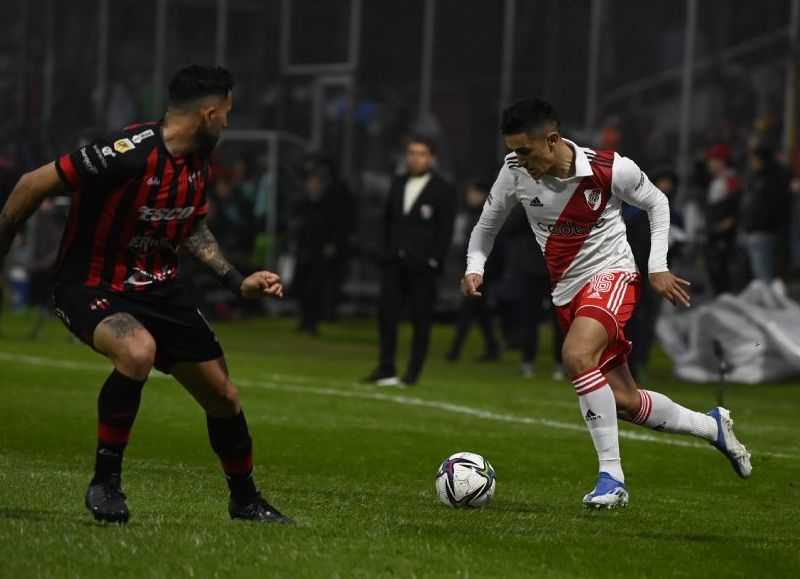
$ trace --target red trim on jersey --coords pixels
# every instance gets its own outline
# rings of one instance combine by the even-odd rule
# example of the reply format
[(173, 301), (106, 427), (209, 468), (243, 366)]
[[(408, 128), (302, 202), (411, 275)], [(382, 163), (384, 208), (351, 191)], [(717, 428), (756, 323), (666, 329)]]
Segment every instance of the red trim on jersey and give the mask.
[[(179, 208), (185, 206), (189, 188), (188, 177), (188, 170), (181, 175), (181, 177), (178, 182), (177, 191), (177, 195), (174, 207)], [(170, 239), (175, 238), (179, 224), (177, 219), (176, 219), (169, 222), (166, 228), (166, 237)]]
[(60, 169), (59, 173), (67, 182), (68, 186), (74, 190), (79, 189), (81, 184), (80, 179), (69, 154), (65, 154), (56, 161), (57, 168)]
[(125, 127), (124, 128), (123, 130), (127, 131), (136, 129), (141, 127), (145, 127), (157, 125), (159, 121), (146, 121), (148, 122), (136, 123), (132, 124)]
[[(163, 177), (163, 181), (161, 189), (155, 200), (153, 209), (161, 209), (166, 208), (169, 199), (173, 181), (177, 178), (178, 182), (178, 187), (180, 187), (182, 169), (182, 165), (174, 166), (168, 160)], [(164, 249), (158, 245), (152, 253), (152, 263), (150, 271), (146, 270), (158, 280), (162, 272), (162, 253)], [(154, 228), (151, 223), (149, 231), (153, 232), (160, 243), (160, 227), (156, 223)], [(146, 286), (136, 286), (136, 290), (143, 290)]]
[(108, 238), (121, 198), (125, 193), (132, 180), (128, 180), (115, 188), (108, 199), (104, 204), (103, 209), (96, 227), (92, 243), (92, 253), (88, 272), (85, 285), (91, 287), (98, 287), (102, 282), (103, 267), (105, 262), (105, 256), (107, 249)]
[[(139, 189), (129, 214), (125, 222), (120, 238), (122, 240), (129, 240), (137, 224), (139, 216), (139, 207), (143, 205), (149, 195), (152, 186), (147, 184), (147, 179), (143, 178), (140, 184)], [(128, 261), (129, 251), (128, 247), (118, 247), (116, 251), (114, 271), (111, 287), (112, 291), (123, 291), (124, 287), (125, 275), (128, 270)], [(157, 162), (159, 149), (155, 147), (148, 156), (144, 175), (152, 175), (155, 170)]]
[[(613, 161), (613, 152), (598, 152), (596, 157), (589, 161), (594, 175), (584, 177), (578, 185), (553, 227), (556, 232), (560, 230), (570, 231), (574, 230), (574, 225), (585, 227), (587, 232), (576, 235), (561, 235), (551, 232), (545, 245), (544, 254), (551, 278), (551, 291), (570, 266), (588, 238), (592, 228), (601, 216), (610, 198), (611, 182), (611, 166), (606, 164), (609, 158)], [(593, 210), (584, 194), (588, 190), (600, 188), (601, 201), (597, 209)]]

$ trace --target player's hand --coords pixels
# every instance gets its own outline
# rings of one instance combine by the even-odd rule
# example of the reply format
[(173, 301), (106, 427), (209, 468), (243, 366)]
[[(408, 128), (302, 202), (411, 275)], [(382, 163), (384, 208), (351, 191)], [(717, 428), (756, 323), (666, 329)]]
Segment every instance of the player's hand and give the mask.
[(463, 295), (468, 298), (475, 299), (482, 297), (482, 293), (478, 291), (478, 290), (483, 283), (483, 275), (472, 273), (466, 275), (461, 281), (461, 290)]
[(252, 274), (245, 278), (242, 282), (241, 289), (241, 293), (243, 297), (251, 299), (266, 295), (283, 298), (283, 288), (280, 276), (272, 272), (266, 271), (260, 271)]
[(649, 274), (649, 281), (653, 291), (667, 299), (675, 306), (680, 304), (687, 308), (691, 305), (690, 300), (690, 296), (684, 288), (690, 286), (690, 282), (676, 277), (669, 271), (654, 273)]

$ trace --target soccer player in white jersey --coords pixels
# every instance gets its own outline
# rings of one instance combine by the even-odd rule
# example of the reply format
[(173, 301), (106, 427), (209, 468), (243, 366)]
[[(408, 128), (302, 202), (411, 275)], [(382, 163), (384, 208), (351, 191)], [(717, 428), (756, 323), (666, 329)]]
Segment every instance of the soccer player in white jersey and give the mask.
[(500, 227), (515, 203), (522, 203), (550, 271), (553, 301), (565, 336), (562, 361), (577, 393), (581, 410), (599, 458), (599, 476), (595, 488), (582, 498), (585, 506), (597, 508), (612, 508), (628, 504), (628, 493), (621, 464), (617, 418), (660, 431), (690, 435), (709, 441), (728, 458), (739, 477), (746, 478), (751, 474), (750, 454), (735, 436), (729, 410), (719, 407), (704, 414), (680, 406), (661, 393), (639, 389), (628, 368), (627, 357), (632, 345), (622, 332), (637, 303), (642, 284), (626, 235), (620, 207), (623, 201), (647, 211), (651, 228), (651, 251), (649, 259), (649, 280), (651, 289), (674, 304), (689, 307), (688, 282), (674, 276), (667, 268), (667, 241), (669, 226), (669, 205), (665, 196), (632, 161), (613, 152), (585, 149), (561, 136), (558, 115), (551, 105), (539, 99), (524, 99), (503, 110), (500, 130), (511, 153), (505, 159), (469, 242), (465, 275), (460, 286), (467, 297), (479, 298), (484, 266)]

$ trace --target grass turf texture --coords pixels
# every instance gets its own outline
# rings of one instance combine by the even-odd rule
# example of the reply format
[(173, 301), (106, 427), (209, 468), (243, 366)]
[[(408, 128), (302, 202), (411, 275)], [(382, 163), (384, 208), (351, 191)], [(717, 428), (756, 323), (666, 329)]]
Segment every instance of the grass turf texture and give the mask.
[[(515, 375), (519, 354), (507, 351), (499, 364), (477, 364), (480, 344), (474, 333), (459, 364), (442, 361), (452, 331), (437, 326), (421, 386), (405, 391), (378, 389), (356, 382), (374, 367), (376, 351), (375, 323), (356, 319), (324, 327), (318, 340), (293, 333), (293, 320), (262, 320), (216, 325), (235, 382), (239, 385), (255, 446), (256, 477), (269, 500), (298, 521), (293, 527), (256, 525), (227, 519), (225, 483), (208, 443), (202, 411), (172, 379), (154, 375), (148, 383), (126, 458), (124, 483), (133, 517), (126, 527), (97, 525), (81, 504), (93, 464), (96, 395), (111, 366), (85, 346), (71, 344), (59, 322), (49, 321), (37, 342), (24, 339), (33, 319), (4, 317), (0, 345), (0, 576), (5, 577), (452, 577), (794, 577), (800, 565), (800, 439), (797, 428), (800, 394), (797, 385), (731, 386), (726, 394), (740, 437), (753, 452), (754, 476), (742, 482), (719, 453), (689, 438), (656, 433), (625, 424), (621, 443), (632, 504), (625, 511), (585, 512), (579, 500), (595, 483), (596, 458), (569, 383), (549, 380), (550, 352), (540, 353), (541, 376), (529, 381)], [(465, 449), (485, 455), (497, 470), (497, 493), (490, 507), (481, 511), (448, 509), (437, 502), (433, 477), (442, 458)], [(683, 384), (670, 379), (669, 361), (657, 353), (646, 385), (704, 412), (713, 405), (713, 387)], [(400, 346), (408, 346), (409, 332), (405, 327)]]

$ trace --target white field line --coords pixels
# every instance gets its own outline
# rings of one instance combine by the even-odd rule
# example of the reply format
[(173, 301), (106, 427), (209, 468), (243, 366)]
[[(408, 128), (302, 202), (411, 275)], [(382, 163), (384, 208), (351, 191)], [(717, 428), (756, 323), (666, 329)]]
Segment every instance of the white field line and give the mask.
[[(386, 402), (402, 405), (427, 408), (499, 422), (527, 425), (585, 433), (586, 426), (542, 418), (519, 416), (494, 412), (467, 406), (403, 395), (393, 395), (382, 392), (346, 390), (311, 386), (299, 386), (274, 382), (268, 382), (237, 379), (236, 383), (240, 386), (293, 393), (312, 394), (335, 397)], [(35, 356), (12, 354), (0, 352), (0, 361), (8, 361), (55, 368), (107, 371), (112, 367), (108, 364), (89, 363)], [(624, 430), (619, 432), (620, 438), (666, 445), (702, 449), (711, 449), (710, 445), (665, 434), (657, 436), (652, 434)], [(777, 458), (800, 459), (798, 455), (773, 452), (768, 452), (768, 456)], [(295, 382), (319, 383), (319, 380), (293, 375)], [(169, 377), (159, 372), (153, 372), (150, 377), (162, 379)], [(274, 375), (284, 379), (285, 375)], [(340, 382), (347, 385), (352, 388), (352, 384)]]

